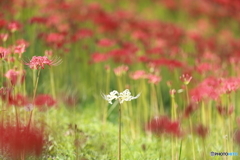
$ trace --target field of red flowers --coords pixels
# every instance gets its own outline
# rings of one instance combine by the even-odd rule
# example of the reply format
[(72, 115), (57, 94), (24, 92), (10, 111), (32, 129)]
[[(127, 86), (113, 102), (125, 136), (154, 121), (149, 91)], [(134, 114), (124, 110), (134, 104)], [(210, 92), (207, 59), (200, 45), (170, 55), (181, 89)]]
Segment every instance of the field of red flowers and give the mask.
[(240, 149), (240, 92), (240, 0), (234, 0), (134, 0), (130, 1), (122, 0), (104, 0), (100, 1), (88, 0), (0, 0), (0, 156), (0, 160), (133, 160), (205, 160), (214, 159), (235, 160), (239, 159)]

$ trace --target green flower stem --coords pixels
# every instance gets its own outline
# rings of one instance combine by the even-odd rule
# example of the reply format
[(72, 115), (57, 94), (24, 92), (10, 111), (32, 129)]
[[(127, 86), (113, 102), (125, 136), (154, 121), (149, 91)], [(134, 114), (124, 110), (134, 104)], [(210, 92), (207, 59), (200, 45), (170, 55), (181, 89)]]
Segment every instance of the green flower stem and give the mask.
[(118, 160), (121, 160), (121, 105), (119, 102), (119, 127), (118, 140)]
[[(193, 133), (192, 118), (193, 117), (189, 117), (189, 123), (192, 137), (191, 142), (192, 142), (192, 146), (193, 158), (195, 160), (196, 159), (195, 156), (196, 158), (195, 154), (194, 138)], [(187, 103), (188, 106), (190, 103), (189, 94), (188, 90), (188, 86), (186, 85), (185, 84), (186, 89), (186, 93)]]
[[(36, 95), (36, 94), (38, 83), (39, 78), (41, 70), (42, 69), (39, 69), (37, 75), (37, 77), (34, 89), (33, 94), (33, 99), (32, 102), (34, 106), (34, 102)], [(30, 128), (30, 125), (32, 120), (34, 109), (34, 107), (30, 112), (30, 116), (28, 124), (28, 128)]]
[(54, 80), (53, 70), (51, 67), (50, 69), (50, 74), (51, 88), (52, 94), (55, 99), (56, 97), (55, 85)]

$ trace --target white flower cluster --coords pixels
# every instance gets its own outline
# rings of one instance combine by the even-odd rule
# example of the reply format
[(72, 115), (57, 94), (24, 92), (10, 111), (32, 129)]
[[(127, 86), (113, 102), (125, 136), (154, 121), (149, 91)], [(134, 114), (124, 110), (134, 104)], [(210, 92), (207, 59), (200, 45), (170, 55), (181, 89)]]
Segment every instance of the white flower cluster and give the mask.
[(111, 104), (112, 104), (112, 100), (114, 100), (114, 99), (119, 101), (119, 103), (123, 103), (125, 101), (130, 101), (134, 99), (137, 99), (140, 95), (139, 93), (138, 95), (134, 97), (135, 96), (131, 96), (131, 92), (127, 89), (122, 92), (120, 94), (119, 92), (115, 90), (109, 93), (111, 94), (108, 95), (102, 94), (102, 97), (106, 100)]

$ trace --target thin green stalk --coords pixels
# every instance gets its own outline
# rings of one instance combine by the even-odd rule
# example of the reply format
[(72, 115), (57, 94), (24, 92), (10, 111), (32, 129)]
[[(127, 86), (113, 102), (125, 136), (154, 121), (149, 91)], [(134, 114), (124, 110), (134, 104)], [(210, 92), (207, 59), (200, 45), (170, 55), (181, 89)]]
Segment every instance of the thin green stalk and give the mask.
[(182, 148), (182, 141), (181, 139), (179, 151), (179, 155), (178, 160), (182, 159), (181, 158)]
[[(193, 159), (195, 160), (196, 159), (195, 154), (195, 152), (194, 139), (193, 132), (192, 119), (193, 118), (189, 117), (189, 123), (192, 137), (191, 141), (192, 145)], [(186, 95), (187, 101), (187, 105), (189, 105), (190, 101), (189, 96), (188, 87), (189, 86), (185, 85), (186, 89)]]
[(119, 128), (118, 141), (118, 160), (121, 160), (121, 106), (119, 102)]
[(204, 153), (203, 158), (204, 156), (204, 160), (206, 160), (206, 150), (205, 139), (204, 138), (202, 139), (203, 143), (203, 148), (204, 152), (203, 150)]
[[(39, 78), (41, 70), (42, 69), (39, 69), (37, 75), (37, 77), (34, 89), (33, 94), (33, 99), (32, 102), (34, 106), (34, 99), (35, 101), (36, 94), (38, 83)], [(32, 120), (34, 108), (30, 111), (30, 116), (28, 124), (28, 128), (30, 128), (30, 125)]]
[(50, 68), (50, 74), (51, 88), (52, 94), (55, 99), (56, 97), (55, 85), (54, 81), (53, 70), (54, 69)]

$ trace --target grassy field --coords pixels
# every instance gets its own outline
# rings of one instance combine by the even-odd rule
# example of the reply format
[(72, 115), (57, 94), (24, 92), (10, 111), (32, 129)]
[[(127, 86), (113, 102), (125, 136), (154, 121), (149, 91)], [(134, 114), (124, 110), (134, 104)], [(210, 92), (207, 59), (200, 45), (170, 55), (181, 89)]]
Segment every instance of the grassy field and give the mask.
[(131, 1), (107, 0), (100, 1), (68, 0), (41, 0), (37, 1), (27, 0), (0, 0), (0, 7), (0, 103), (0, 160), (118, 160), (207, 160), (214, 159), (235, 160), (239, 159), (240, 149), (240, 115), (239, 102), (240, 74), (239, 70), (240, 64), (240, 0), (214, 0), (210, 1), (176, 0), (135, 0)]

